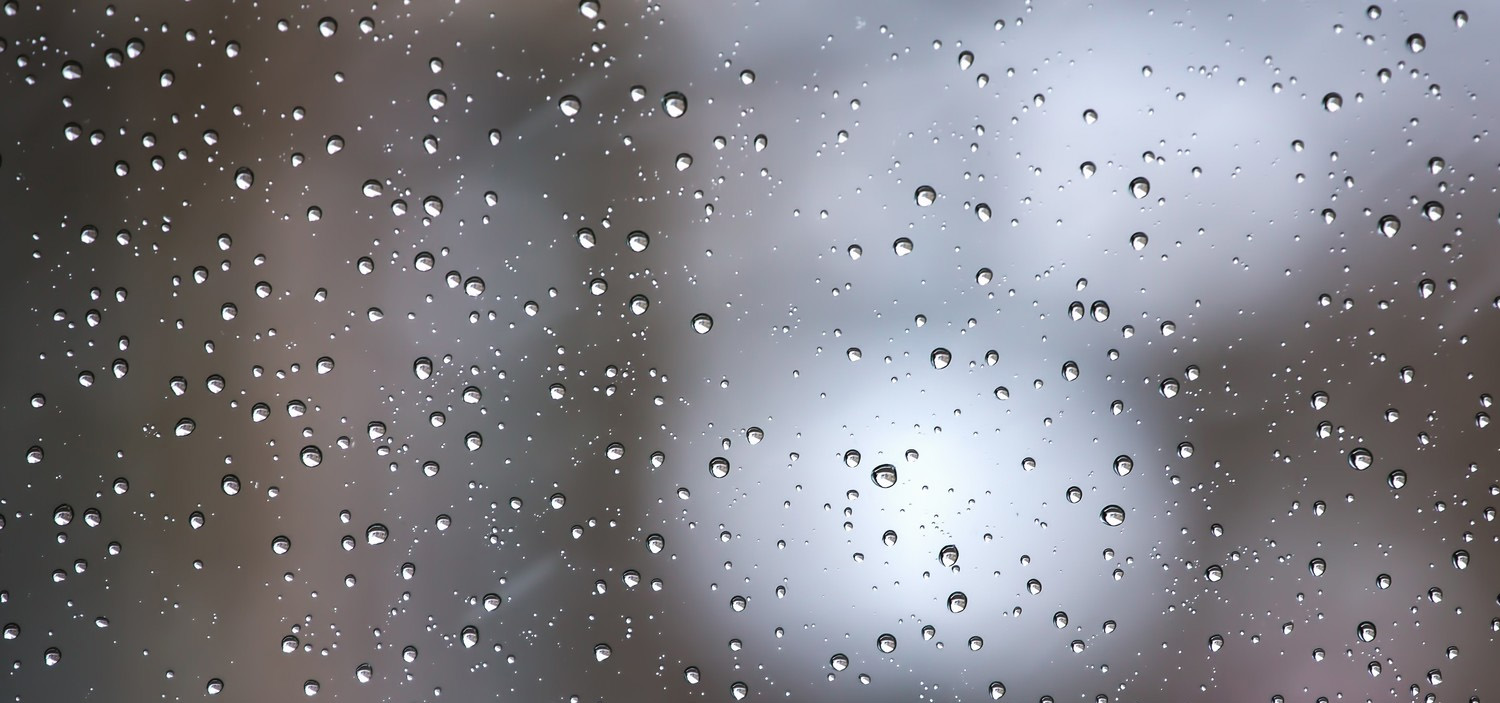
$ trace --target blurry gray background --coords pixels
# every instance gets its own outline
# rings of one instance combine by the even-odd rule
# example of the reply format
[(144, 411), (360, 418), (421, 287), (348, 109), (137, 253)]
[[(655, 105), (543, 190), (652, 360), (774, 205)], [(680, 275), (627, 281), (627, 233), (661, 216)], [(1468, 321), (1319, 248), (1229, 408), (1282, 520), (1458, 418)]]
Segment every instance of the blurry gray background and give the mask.
[[(6, 700), (281, 700), (432, 701), (855, 700), (1256, 701), (1498, 699), (1497, 429), (1485, 427), (1500, 368), (1494, 12), (1448, 2), (1318, 3), (665, 2), (531, 0), (506, 3), (6, 3), (0, 17), (0, 209), (3, 225), (0, 523), (0, 691)], [(886, 463), (898, 473), (889, 489), (871, 478)]]

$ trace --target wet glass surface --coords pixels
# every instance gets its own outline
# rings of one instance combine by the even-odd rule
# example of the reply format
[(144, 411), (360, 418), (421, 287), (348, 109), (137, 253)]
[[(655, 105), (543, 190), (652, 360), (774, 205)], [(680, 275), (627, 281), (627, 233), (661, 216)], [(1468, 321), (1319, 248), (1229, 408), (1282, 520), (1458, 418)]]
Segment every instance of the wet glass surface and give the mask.
[(5, 374), (0, 381), (0, 691), (7, 700), (352, 700), (1469, 701), (1495, 698), (1500, 610), (1500, 442), (1489, 422), (1500, 373), (1500, 177), (1492, 11), (1466, 4), (1252, 4), (544, 1), (335, 4), (172, 2), (78, 4), (10, 1), (0, 14), (0, 163)]

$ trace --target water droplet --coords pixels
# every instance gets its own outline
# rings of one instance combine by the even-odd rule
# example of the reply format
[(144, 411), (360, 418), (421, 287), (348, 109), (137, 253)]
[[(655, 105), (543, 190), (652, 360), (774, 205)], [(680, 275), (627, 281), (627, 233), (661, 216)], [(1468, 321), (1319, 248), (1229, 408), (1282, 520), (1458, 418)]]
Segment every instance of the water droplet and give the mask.
[(880, 488), (891, 488), (897, 483), (897, 471), (893, 464), (881, 464), (874, 469), (871, 474), (871, 481)]
[(1413, 33), (1406, 38), (1406, 47), (1414, 54), (1422, 52), (1426, 47), (1426, 41), (1424, 36), (1419, 33)]
[(687, 110), (688, 106), (688, 101), (684, 94), (674, 91), (665, 94), (660, 102), (666, 115), (672, 118), (679, 118), (683, 116)]
[(1444, 215), (1444, 208), (1442, 204), (1436, 201), (1429, 201), (1423, 205), (1423, 215), (1429, 220), (1435, 222), (1441, 220)]
[(924, 185), (917, 188), (914, 195), (917, 204), (921, 207), (927, 207), (931, 205), (935, 202), (937, 195), (935, 189), (930, 186)]
[(192, 434), (196, 428), (196, 424), (194, 420), (190, 418), (181, 418), (177, 423), (174, 429), (175, 436), (180, 437), (184, 437)]
[(1339, 111), (1344, 103), (1341, 95), (1335, 92), (1330, 92), (1324, 96), (1322, 103), (1325, 110), (1331, 113)]
[(1139, 251), (1144, 249), (1147, 245), (1149, 241), (1149, 236), (1142, 232), (1136, 232), (1130, 236), (1130, 244), (1134, 250)]
[(1098, 322), (1105, 322), (1109, 317), (1110, 313), (1110, 309), (1108, 305), (1105, 301), (1099, 300), (1093, 302), (1091, 306), (1091, 313), (1094, 319)]
[(857, 450), (851, 449), (846, 451), (843, 458), (846, 465), (851, 468), (854, 468), (858, 466), (861, 460), (861, 454)]
[(895, 636), (889, 633), (885, 633), (878, 636), (877, 641), (877, 647), (881, 652), (888, 653), (895, 651), (897, 644), (897, 640)]
[(601, 643), (594, 646), (594, 654), (596, 661), (603, 662), (613, 654), (611, 646), (605, 643)]
[(1374, 457), (1370, 450), (1363, 447), (1357, 447), (1349, 452), (1348, 457), (1348, 462), (1351, 467), (1359, 471), (1363, 471), (1369, 468), (1373, 463)]
[(941, 370), (949, 366), (952, 360), (952, 354), (948, 349), (939, 347), (932, 351), (930, 357), (930, 362), (934, 369)]
[(694, 315), (691, 321), (691, 325), (694, 332), (698, 334), (705, 334), (712, 330), (714, 323), (713, 318), (704, 312)]
[(1002, 682), (994, 681), (989, 684), (989, 691), (992, 699), (997, 700), (1001, 699), (1006, 693), (1006, 687)]
[(648, 248), (650, 240), (648, 235), (642, 231), (633, 231), (627, 237), (627, 244), (632, 251), (637, 253), (645, 251)]
[(291, 542), (289, 538), (285, 536), (277, 536), (272, 541), (272, 551), (278, 555), (284, 555), (291, 549)]
[(303, 448), (300, 453), (300, 458), (303, 465), (310, 468), (315, 467), (321, 464), (323, 458), (321, 450), (317, 446), (309, 445)]
[(581, 102), (578, 97), (571, 95), (566, 95), (559, 99), (557, 104), (560, 111), (565, 117), (573, 117), (581, 111)]
[(1107, 525), (1114, 527), (1122, 525), (1125, 520), (1126, 515), (1124, 509), (1117, 505), (1108, 505), (1101, 511), (1100, 516), (1101, 520)]
[(1310, 574), (1316, 577), (1321, 577), (1326, 573), (1327, 567), (1327, 562), (1322, 558), (1315, 558), (1309, 561), (1308, 567)]
[(1466, 550), (1460, 549), (1454, 552), (1452, 556), (1452, 562), (1455, 569), (1462, 570), (1466, 570), (1470, 562), (1470, 555)]
[(1113, 463), (1113, 468), (1116, 474), (1123, 477), (1131, 473), (1134, 467), (1133, 460), (1129, 455), (1118, 455)]
[(324, 17), (318, 21), (318, 30), (322, 37), (326, 38), (331, 37), (336, 33), (338, 26), (336, 21), (330, 17)]
[(1145, 177), (1137, 177), (1130, 182), (1129, 187), (1134, 198), (1139, 199), (1145, 198), (1150, 192), (1150, 183)]
[(241, 190), (248, 190), (254, 185), (254, 173), (248, 168), (241, 167), (235, 172), (234, 181), (235, 185)]
[(1061, 371), (1064, 380), (1070, 382), (1076, 380), (1080, 374), (1080, 369), (1076, 362), (1070, 360), (1063, 364)]
[(61, 68), (61, 74), (67, 80), (77, 80), (83, 78), (83, 70), (81, 64), (75, 61), (66, 61)]
[(756, 74), (750, 70), (742, 70), (740, 74), (740, 79), (743, 85), (750, 85), (754, 83), (756, 79)]
[(948, 596), (947, 605), (950, 612), (959, 613), (966, 609), (968, 602), (967, 596), (963, 592), (955, 591)]

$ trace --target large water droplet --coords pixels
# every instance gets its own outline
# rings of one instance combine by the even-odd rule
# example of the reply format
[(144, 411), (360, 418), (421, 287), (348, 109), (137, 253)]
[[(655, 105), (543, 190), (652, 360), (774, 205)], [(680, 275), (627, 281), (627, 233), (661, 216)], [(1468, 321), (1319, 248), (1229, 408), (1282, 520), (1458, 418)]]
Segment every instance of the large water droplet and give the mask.
[(1109, 505), (1101, 510), (1100, 517), (1105, 524), (1114, 527), (1122, 525), (1125, 520), (1126, 515), (1124, 509), (1117, 505)]
[(1150, 192), (1150, 183), (1145, 177), (1137, 177), (1130, 182), (1129, 187), (1134, 198), (1138, 199), (1142, 199), (1148, 196)]
[(687, 110), (688, 106), (687, 98), (680, 92), (673, 91), (665, 94), (662, 99), (661, 104), (666, 115), (672, 118), (679, 118), (683, 116)]
[(932, 351), (930, 357), (930, 362), (934, 369), (941, 370), (949, 366), (952, 360), (952, 354), (948, 349), (939, 347)]

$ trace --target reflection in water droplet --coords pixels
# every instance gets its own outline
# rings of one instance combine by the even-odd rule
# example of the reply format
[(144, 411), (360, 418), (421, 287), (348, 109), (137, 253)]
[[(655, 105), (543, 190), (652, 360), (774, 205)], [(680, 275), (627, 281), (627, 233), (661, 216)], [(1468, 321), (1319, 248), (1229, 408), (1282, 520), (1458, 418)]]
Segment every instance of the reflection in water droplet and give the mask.
[(930, 186), (923, 185), (917, 188), (914, 196), (917, 204), (921, 207), (927, 207), (931, 205), (935, 202), (937, 195), (935, 189)]
[(871, 474), (871, 479), (874, 484), (882, 488), (891, 488), (897, 483), (897, 471), (893, 464), (881, 464), (874, 469)]
[(1331, 113), (1339, 111), (1342, 108), (1343, 102), (1342, 96), (1335, 92), (1330, 92), (1324, 96), (1322, 103), (1325, 110)]

